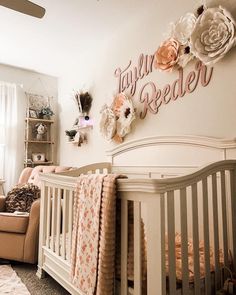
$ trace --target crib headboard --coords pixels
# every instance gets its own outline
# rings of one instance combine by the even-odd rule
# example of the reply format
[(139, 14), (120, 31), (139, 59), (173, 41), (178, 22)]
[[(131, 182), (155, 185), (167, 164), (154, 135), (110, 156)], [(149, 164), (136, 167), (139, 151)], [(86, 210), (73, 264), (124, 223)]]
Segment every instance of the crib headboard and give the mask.
[(142, 178), (160, 178), (173, 177), (190, 173), (198, 168), (217, 161), (229, 159), (236, 159), (236, 139), (222, 139), (211, 137), (194, 136), (190, 135), (180, 136), (158, 136), (140, 139), (124, 143), (106, 152), (108, 159), (112, 164), (112, 172), (127, 174), (129, 177)]

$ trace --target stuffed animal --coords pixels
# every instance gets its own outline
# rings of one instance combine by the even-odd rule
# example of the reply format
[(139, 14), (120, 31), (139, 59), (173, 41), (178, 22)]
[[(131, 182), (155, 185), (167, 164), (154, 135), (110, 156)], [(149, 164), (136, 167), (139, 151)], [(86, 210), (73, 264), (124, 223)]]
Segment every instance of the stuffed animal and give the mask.
[(39, 123), (35, 125), (36, 133), (37, 133), (36, 135), (36, 139), (38, 140), (42, 140), (44, 139), (44, 135), (45, 135), (47, 131), (47, 127), (46, 125), (42, 123)]

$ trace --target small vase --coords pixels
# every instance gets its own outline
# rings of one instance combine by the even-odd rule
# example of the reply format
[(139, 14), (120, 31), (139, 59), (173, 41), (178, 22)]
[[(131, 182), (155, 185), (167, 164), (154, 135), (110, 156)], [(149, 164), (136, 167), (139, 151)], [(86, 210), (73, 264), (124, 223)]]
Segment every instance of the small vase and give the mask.
[(52, 119), (51, 118), (50, 115), (43, 115), (43, 119), (48, 120)]

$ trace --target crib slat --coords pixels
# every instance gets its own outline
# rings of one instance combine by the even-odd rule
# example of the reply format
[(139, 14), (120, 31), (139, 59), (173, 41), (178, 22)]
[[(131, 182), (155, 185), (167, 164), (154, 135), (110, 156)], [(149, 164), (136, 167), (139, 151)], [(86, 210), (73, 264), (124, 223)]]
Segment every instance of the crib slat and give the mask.
[(234, 170), (230, 170), (230, 183), (231, 199), (232, 217), (232, 228), (233, 252), (233, 260), (235, 263), (236, 259), (236, 222), (236, 171)]
[(217, 193), (217, 189), (216, 174), (215, 172), (212, 176), (212, 195), (213, 211), (214, 237), (214, 248), (215, 276), (215, 283), (216, 289), (217, 291), (220, 287), (221, 279), (220, 267), (219, 258), (219, 233), (218, 214), (218, 206)]
[(52, 221), (51, 238), (51, 245), (50, 249), (54, 252), (55, 248), (55, 227), (56, 215), (55, 210), (56, 212), (56, 202), (55, 191), (55, 187), (53, 187), (52, 192)]
[(161, 229), (161, 256), (162, 274), (162, 295), (166, 295), (166, 257), (165, 252), (166, 254), (166, 250), (165, 233), (166, 235), (165, 228), (165, 195), (163, 194), (161, 194), (161, 201), (160, 205), (161, 207), (160, 211)]
[(210, 263), (210, 254), (209, 235), (209, 226), (208, 199), (208, 195), (207, 178), (204, 178), (202, 182), (203, 200), (203, 220), (204, 240), (204, 253), (205, 273), (205, 291), (206, 295), (210, 295), (211, 293), (211, 282)]
[(128, 201), (122, 199), (121, 202), (121, 294), (127, 295), (127, 287), (128, 289), (127, 280), (127, 268), (128, 258), (127, 260), (128, 252)]
[[(69, 253), (71, 252), (72, 238), (72, 231), (73, 215), (73, 192), (74, 191), (70, 190), (69, 195), (69, 217), (68, 234), (68, 249)], [(69, 254), (68, 260), (70, 261), (71, 258)]]
[(57, 212), (56, 217), (57, 215), (56, 222), (56, 254), (59, 255), (60, 255), (60, 234), (61, 218), (61, 193), (62, 191), (59, 187), (57, 190), (58, 195), (57, 196)]
[(182, 188), (180, 191), (180, 207), (181, 227), (181, 245), (182, 265), (182, 294), (186, 295), (189, 294), (189, 279), (188, 258), (188, 243), (187, 222), (187, 209), (186, 192), (186, 188)]
[(192, 214), (193, 234), (193, 241), (194, 261), (194, 285), (195, 295), (200, 295), (200, 271), (199, 252), (199, 239), (198, 220), (198, 206), (197, 183), (196, 183), (192, 185)]
[(227, 222), (226, 199), (226, 192), (225, 175), (225, 171), (221, 171), (221, 192), (222, 210), (222, 219), (223, 237), (223, 247), (224, 261), (224, 265), (228, 267), (229, 267), (228, 254), (228, 237), (227, 226)]
[[(162, 259), (160, 254), (162, 249), (161, 234), (162, 230), (161, 207), (161, 202), (160, 195), (155, 196), (157, 197), (147, 202), (147, 228), (146, 232), (147, 240), (147, 295), (153, 295), (162, 294), (162, 283), (163, 279), (162, 272)], [(170, 293), (173, 294), (175, 293)]]
[(142, 261), (141, 259), (142, 255), (141, 251), (142, 247), (141, 248), (142, 243), (141, 234), (141, 203), (139, 202), (134, 202), (134, 294), (137, 295), (141, 295), (142, 293)]
[(168, 255), (169, 275), (169, 290), (170, 294), (176, 294), (176, 268), (175, 247), (175, 221), (174, 200), (174, 191), (171, 191), (167, 192), (167, 209), (168, 217), (167, 215), (168, 227)]
[(62, 243), (61, 254), (63, 259), (66, 259), (66, 223), (68, 211), (67, 209), (68, 195), (68, 191), (64, 189), (63, 192), (62, 209)]
[(49, 248), (50, 248), (50, 235), (51, 219), (51, 189), (49, 186), (47, 190), (47, 195), (44, 196), (46, 196), (47, 204), (46, 221), (46, 247)]

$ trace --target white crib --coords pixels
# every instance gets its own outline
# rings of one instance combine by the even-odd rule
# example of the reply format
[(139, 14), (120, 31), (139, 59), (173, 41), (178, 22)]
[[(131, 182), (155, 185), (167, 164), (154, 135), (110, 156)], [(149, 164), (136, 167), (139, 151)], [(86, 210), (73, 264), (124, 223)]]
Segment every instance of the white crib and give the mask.
[[(101, 173), (109, 171), (128, 175), (129, 179), (119, 179), (117, 184), (118, 198), (121, 203), (121, 230), (119, 234), (121, 238), (121, 246), (118, 250), (121, 258), (121, 276), (117, 279), (116, 293), (121, 295), (132, 294), (138, 295), (175, 294), (216, 294), (216, 290), (221, 289), (222, 281), (228, 274), (222, 272), (222, 265), (232, 269), (232, 263), (236, 261), (236, 230), (236, 200), (236, 160), (226, 160), (230, 158), (236, 159), (236, 140), (219, 140), (211, 138), (195, 137), (191, 136), (179, 137), (175, 136), (150, 138), (123, 144), (109, 152), (111, 163), (99, 163), (57, 175), (53, 174), (41, 175), (42, 187), (40, 222), (40, 236), (38, 269), (37, 276), (42, 277), (45, 271), (54, 278), (72, 294), (83, 295), (80, 291), (73, 286), (69, 280), (73, 206), (73, 194), (76, 182), (76, 176), (86, 173)], [(132, 283), (129, 277), (129, 271), (127, 266), (129, 258), (129, 204), (133, 204), (133, 253), (134, 261)], [(176, 260), (176, 232), (181, 233), (181, 260)], [(143, 259), (142, 222), (144, 222), (146, 247), (145, 251), (146, 259)], [(193, 248), (192, 266), (189, 261), (189, 241), (191, 237)], [(196, 168), (210, 162), (215, 162), (195, 172)], [(200, 256), (200, 249), (203, 245), (205, 254)], [(190, 280), (189, 269), (193, 271)], [(181, 268), (181, 276), (177, 273)], [(166, 259), (168, 264), (168, 271), (166, 267)], [(204, 269), (204, 274), (202, 274), (202, 264)], [(145, 275), (141, 272), (145, 269)], [(212, 261), (210, 258), (212, 252)]]

